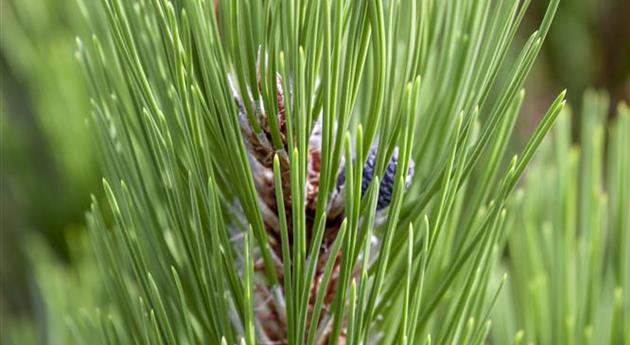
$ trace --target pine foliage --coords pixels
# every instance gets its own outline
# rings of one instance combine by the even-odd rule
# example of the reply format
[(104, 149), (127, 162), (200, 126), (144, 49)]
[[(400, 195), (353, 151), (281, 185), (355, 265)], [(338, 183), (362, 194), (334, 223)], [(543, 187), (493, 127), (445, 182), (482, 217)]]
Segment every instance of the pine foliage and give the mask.
[[(521, 45), (512, 44), (530, 1), (314, 1), (105, 0), (82, 5), (95, 36), (79, 40), (78, 57), (88, 78), (93, 110), (91, 127), (99, 142), (106, 201), (95, 200), (86, 220), (110, 302), (102, 313), (74, 321), (79, 343), (126, 344), (229, 344), (246, 343), (331, 344), (484, 343), (490, 329), (491, 310), (502, 286), (489, 288), (506, 233), (506, 209), (513, 189), (564, 105), (564, 92), (555, 100), (520, 155), (505, 160), (507, 145), (524, 97), (522, 87), (551, 24), (558, 2), (551, 1), (539, 28)], [(259, 181), (264, 177), (270, 182), (278, 224), (271, 227)], [(341, 204), (341, 224), (332, 230), (329, 220), (336, 201)], [(320, 158), (314, 170), (311, 142), (317, 130)], [(263, 169), (258, 169), (257, 144), (270, 154)], [(307, 201), (314, 171), (317, 184), (314, 204)], [(512, 48), (520, 51), (514, 60), (509, 58)]]

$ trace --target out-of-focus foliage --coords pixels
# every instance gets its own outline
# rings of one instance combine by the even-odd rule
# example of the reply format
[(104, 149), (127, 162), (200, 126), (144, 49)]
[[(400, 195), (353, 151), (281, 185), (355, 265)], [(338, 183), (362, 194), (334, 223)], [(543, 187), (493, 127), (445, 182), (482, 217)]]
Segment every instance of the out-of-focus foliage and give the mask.
[(53, 249), (52, 258), (68, 262), (71, 249), (66, 245), (66, 238), (84, 232), (84, 214), (89, 204), (89, 194), (94, 191), (98, 176), (94, 156), (93, 141), (84, 121), (89, 114), (89, 97), (86, 91), (85, 79), (74, 57), (76, 35), (84, 30), (86, 24), (75, 1), (41, 0), (2, 1), (0, 13), (2, 28), (0, 39), (0, 153), (1, 157), (0, 232), (0, 318), (9, 314), (27, 317), (35, 309), (37, 290), (33, 284), (33, 273), (25, 253), (25, 239), (32, 233), (42, 234), (46, 245)]
[[(536, 85), (548, 92), (547, 88), (567, 88), (570, 102), (579, 110), (581, 109), (581, 96), (588, 87), (595, 86), (609, 92), (613, 105), (620, 101), (630, 102), (630, 26), (628, 22), (630, 15), (630, 1), (624, 0), (562, 0), (553, 26), (550, 31), (547, 43), (543, 50), (539, 66), (541, 69), (530, 85)], [(544, 9), (539, 3), (534, 3), (535, 9), (529, 20), (535, 25), (534, 18), (542, 16)], [(580, 124), (577, 120), (574, 127), (579, 128)], [(611, 114), (615, 113), (613, 108)]]
[(91, 135), (87, 129), (85, 120), (89, 114), (89, 97), (86, 92), (85, 79), (74, 57), (76, 36), (85, 26), (75, 1), (41, 0), (22, 0), (3, 3), (2, 13), (3, 33), (0, 42), (2, 77), (2, 172), (7, 193), (3, 198), (4, 215), (10, 218), (2, 221), (19, 228), (34, 228), (51, 233), (51, 237), (61, 237), (59, 232), (70, 223), (82, 224), (86, 207), (89, 203), (89, 196), (97, 180)]
[[(630, 112), (626, 104), (620, 104), (617, 109), (618, 118), (608, 125), (606, 121), (609, 105), (608, 95), (602, 93), (586, 92), (580, 116), (572, 118), (572, 112), (567, 109), (561, 115), (552, 135), (546, 139), (536, 160), (529, 169), (526, 180), (516, 200), (510, 208), (508, 223), (510, 233), (507, 243), (507, 259), (502, 270), (507, 271), (510, 277), (507, 288), (499, 300), (494, 319), (493, 338), (496, 344), (507, 344), (520, 329), (523, 343), (568, 345), (587, 344), (630, 344), (630, 338), (630, 246)], [(579, 146), (571, 143), (571, 128), (578, 122), (582, 123)]]
[(58, 254), (51, 251), (50, 245), (38, 236), (30, 236), (24, 241), (27, 249), (29, 261), (33, 263), (29, 294), (33, 300), (32, 314), (17, 314), (5, 315), (0, 336), (0, 344), (15, 345), (57, 344), (76, 344), (76, 330), (71, 321), (86, 318), (86, 312), (93, 314), (97, 307), (106, 307), (100, 300), (106, 285), (100, 277), (99, 271), (86, 236), (80, 236), (68, 239), (70, 251), (68, 255), (72, 265), (63, 262), (59, 259)]

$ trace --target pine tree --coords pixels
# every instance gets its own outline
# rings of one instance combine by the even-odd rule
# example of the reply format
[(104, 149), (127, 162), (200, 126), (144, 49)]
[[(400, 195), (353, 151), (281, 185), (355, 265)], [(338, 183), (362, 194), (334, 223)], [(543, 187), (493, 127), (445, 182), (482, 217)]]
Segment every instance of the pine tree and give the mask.
[(489, 315), (497, 291), (487, 289), (504, 232), (505, 208), (517, 182), (564, 105), (564, 92), (557, 97), (521, 154), (504, 165), (504, 153), (525, 94), (521, 88), (549, 29), (558, 2), (552, 0), (538, 31), (531, 34), (513, 62), (509, 53), (528, 1), (209, 1), (205, 0), (139, 1), (105, 0), (84, 7), (96, 34), (90, 41), (79, 41), (78, 55), (89, 81), (93, 108), (92, 129), (99, 139), (106, 203), (95, 199), (87, 223), (111, 303), (103, 320), (84, 326), (83, 340), (93, 342), (94, 327), (100, 331), (98, 343), (234, 344), (296, 344), (483, 343), (489, 330)]

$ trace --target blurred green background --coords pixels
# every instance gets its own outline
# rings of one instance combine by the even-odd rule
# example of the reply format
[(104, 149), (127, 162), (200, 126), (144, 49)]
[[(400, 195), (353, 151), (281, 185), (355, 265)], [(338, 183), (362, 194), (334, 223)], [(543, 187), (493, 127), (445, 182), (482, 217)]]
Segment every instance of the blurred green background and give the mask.
[[(526, 84), (527, 95), (519, 129), (522, 133), (530, 133), (549, 103), (554, 99), (554, 95), (566, 88), (568, 92), (568, 103), (576, 110), (580, 111), (582, 95), (589, 88), (595, 88), (607, 92), (610, 96), (610, 103), (614, 105), (620, 102), (630, 100), (630, 26), (628, 22), (630, 15), (630, 0), (562, 0), (549, 34), (543, 46), (542, 52)], [(531, 32), (544, 13), (545, 3), (540, 1), (533, 1), (524, 25), (525, 32)], [(574, 139), (579, 131), (579, 122), (573, 132)], [(610, 116), (615, 116), (615, 106), (610, 108)]]
[[(89, 100), (82, 73), (74, 57), (75, 37), (86, 30), (87, 26), (75, 1), (28, 0), (10, 1), (2, 0), (1, 5), (0, 75), (1, 79), (0, 97), (1, 172), (0, 218), (2, 226), (0, 230), (0, 316), (3, 327), (21, 327), (17, 324), (29, 325), (29, 318), (45, 319), (42, 290), (35, 282), (38, 268), (30, 263), (38, 260), (49, 265), (48, 273), (52, 276), (52, 269), (75, 271), (75, 265), (69, 265), (79, 246), (69, 244), (83, 240), (84, 212), (88, 209), (90, 193), (97, 189), (98, 177), (94, 147), (85, 119), (89, 112)], [(38, 331), (45, 339), (45, 328)]]
[[(3, 329), (0, 343), (64, 343), (65, 334), (55, 334), (46, 315), (52, 309), (72, 314), (77, 312), (76, 307), (93, 305), (99, 296), (96, 272), (83, 231), (84, 212), (88, 209), (90, 194), (99, 192), (99, 176), (96, 149), (85, 120), (90, 111), (89, 97), (81, 70), (74, 57), (76, 36), (88, 36), (92, 24), (85, 20), (79, 2), (70, 0), (1, 0), (0, 5), (0, 96), (1, 175), (0, 216), (0, 323)], [(590, 86), (609, 92), (611, 104), (630, 99), (630, 0), (563, 0), (540, 58), (526, 85), (527, 95), (517, 131), (516, 145), (529, 135), (551, 101), (564, 88), (568, 89), (568, 98), (574, 109), (579, 110), (583, 92)], [(530, 32), (542, 17), (546, 3), (542, 1), (533, 1), (522, 32)], [(37, 276), (46, 276), (49, 284), (38, 287)], [(68, 286), (83, 286), (77, 291), (68, 291)], [(579, 130), (579, 122), (573, 130), (575, 138)], [(55, 306), (47, 305), (42, 301), (55, 301)], [(614, 116), (612, 105), (610, 117)]]

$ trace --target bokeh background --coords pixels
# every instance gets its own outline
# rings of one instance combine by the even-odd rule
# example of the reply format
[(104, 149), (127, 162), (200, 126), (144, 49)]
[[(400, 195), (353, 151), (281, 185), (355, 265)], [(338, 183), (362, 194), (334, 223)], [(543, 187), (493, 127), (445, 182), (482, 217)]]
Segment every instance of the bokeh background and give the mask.
[[(47, 324), (49, 308), (44, 307), (43, 300), (52, 301), (57, 312), (77, 313), (76, 306), (97, 304), (99, 296), (96, 267), (91, 258), (84, 232), (84, 214), (89, 206), (91, 193), (99, 197), (100, 181), (98, 154), (86, 120), (90, 110), (90, 102), (82, 72), (74, 56), (76, 36), (88, 37), (92, 25), (85, 18), (79, 1), (65, 0), (0, 0), (0, 133), (1, 139), (0, 226), (0, 343), (30, 344), (45, 343), (64, 343), (65, 334), (51, 334), (57, 328)], [(569, 103), (579, 113), (582, 95), (587, 88), (595, 88), (609, 92), (612, 104), (630, 100), (630, 0), (563, 0), (541, 55), (526, 85), (527, 94), (514, 141), (515, 146), (522, 145), (553, 99), (563, 89), (567, 88)], [(541, 20), (546, 6), (546, 1), (534, 0), (522, 28), (523, 40)], [(47, 286), (38, 286), (36, 277), (46, 275)], [(68, 286), (83, 286), (77, 291), (69, 290)], [(610, 117), (614, 116), (615, 107), (611, 107)]]
[[(610, 95), (610, 105), (630, 100), (630, 15), (630, 0), (562, 0), (550, 31), (536, 64), (525, 86), (527, 94), (520, 125), (517, 129), (524, 135), (529, 133), (544, 113), (548, 105), (562, 89), (568, 89), (567, 102), (579, 113), (583, 94), (587, 89), (592, 88), (605, 91)], [(523, 27), (522, 33), (531, 32), (544, 15), (545, 1), (533, 1)], [(610, 117), (616, 113), (616, 106), (611, 106)], [(574, 134), (578, 134), (579, 124), (574, 130)]]

